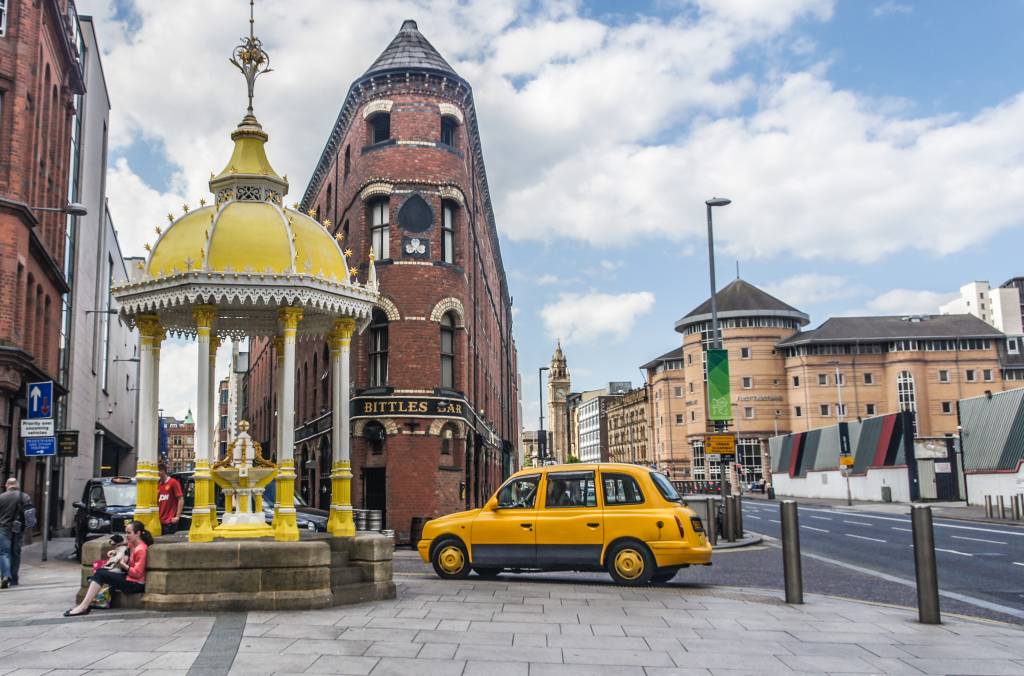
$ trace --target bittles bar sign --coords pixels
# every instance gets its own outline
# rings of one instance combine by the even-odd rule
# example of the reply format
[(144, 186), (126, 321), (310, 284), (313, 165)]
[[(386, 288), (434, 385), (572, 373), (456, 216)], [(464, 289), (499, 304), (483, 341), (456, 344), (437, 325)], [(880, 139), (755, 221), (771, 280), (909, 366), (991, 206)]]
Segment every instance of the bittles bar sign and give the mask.
[(451, 417), (473, 422), (468, 404), (462, 400), (446, 398), (410, 397), (354, 397), (352, 404), (352, 419), (396, 416), (403, 417)]

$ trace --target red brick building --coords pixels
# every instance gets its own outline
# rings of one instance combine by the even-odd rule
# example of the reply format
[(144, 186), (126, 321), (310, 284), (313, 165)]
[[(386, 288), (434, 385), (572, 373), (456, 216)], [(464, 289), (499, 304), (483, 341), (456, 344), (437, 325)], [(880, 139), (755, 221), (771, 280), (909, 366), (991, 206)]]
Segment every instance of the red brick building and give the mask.
[[(357, 509), (381, 509), (399, 540), (407, 539), (412, 517), (433, 516), (481, 504), (515, 467), (519, 429), (516, 349), (512, 334), (511, 304), (490, 200), (471, 88), (424, 38), (413, 21), (406, 21), (397, 36), (367, 71), (351, 85), (304, 196), (302, 208), (329, 222), (364, 278), (372, 249), (382, 298), (369, 326), (352, 341), (353, 506)], [(328, 506), (331, 435), (329, 351), (323, 341), (300, 345), (297, 367), (295, 456), (300, 495), (321, 508)], [(252, 342), (245, 404), (254, 437), (274, 449), (273, 429), (275, 358), (272, 344)]]
[(73, 4), (65, 0), (43, 0), (0, 3), (0, 236), (0, 453), (4, 476), (17, 472), (24, 477), (24, 487), (41, 505), (44, 463), (20, 459), (20, 420), (25, 410), (25, 383), (40, 380), (59, 381), (62, 297), (69, 289), (64, 273), (66, 215), (60, 211), (67, 204), (75, 95), (85, 92), (78, 54), (78, 26)]

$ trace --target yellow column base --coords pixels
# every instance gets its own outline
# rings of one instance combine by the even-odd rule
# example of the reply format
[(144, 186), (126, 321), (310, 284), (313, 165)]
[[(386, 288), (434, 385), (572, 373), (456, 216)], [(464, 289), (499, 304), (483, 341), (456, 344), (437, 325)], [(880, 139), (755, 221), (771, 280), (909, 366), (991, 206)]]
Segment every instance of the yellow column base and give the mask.
[(332, 475), (332, 500), (327, 528), (328, 532), (334, 537), (352, 537), (356, 533), (351, 504), (351, 483), (352, 475), (349, 462), (343, 461), (334, 464)]
[(211, 513), (209, 505), (213, 494), (213, 484), (208, 461), (197, 461), (194, 479), (194, 505), (191, 526), (189, 532), (189, 542), (211, 542), (214, 538), (213, 531), (216, 519), (215, 512)]
[(272, 526), (275, 540), (280, 541), (299, 541), (299, 534), (296, 519), (294, 493), (296, 475), (294, 471), (294, 460), (282, 460), (276, 479), (276, 501)]
[(162, 529), (159, 517), (157, 487), (159, 478), (156, 463), (138, 462), (137, 467), (136, 482), (137, 490), (136, 507), (133, 518), (143, 523), (146, 529), (155, 537), (162, 535)]

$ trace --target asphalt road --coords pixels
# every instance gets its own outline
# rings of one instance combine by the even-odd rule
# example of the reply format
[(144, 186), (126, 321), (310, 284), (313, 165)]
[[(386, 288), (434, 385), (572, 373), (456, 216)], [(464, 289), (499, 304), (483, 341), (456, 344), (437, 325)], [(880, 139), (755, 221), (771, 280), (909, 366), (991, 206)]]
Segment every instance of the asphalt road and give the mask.
[[(909, 607), (917, 607), (909, 517), (846, 512), (840, 509), (800, 507), (803, 582), (805, 593), (816, 593)], [(942, 612), (989, 618), (1024, 625), (1024, 529), (943, 519), (934, 520), (940, 590), (961, 596), (957, 599), (943, 596), (940, 601)], [(681, 571), (668, 585), (677, 588), (718, 586), (783, 589), (782, 555), (777, 539), (780, 535), (778, 503), (744, 504), (744, 528), (767, 536), (765, 545), (715, 552), (712, 567), (692, 567)], [(612, 584), (606, 573), (545, 573), (505, 574), (501, 579)], [(395, 556), (396, 575), (433, 575), (432, 569), (407, 550)]]
[[(1006, 606), (1022, 613), (1019, 622), (1024, 622), (1024, 529), (1009, 525), (995, 525), (937, 518), (933, 521), (940, 592), (964, 595), (981, 602)], [(822, 556), (867, 570), (879, 572), (911, 581), (915, 579), (910, 516), (802, 506), (799, 510), (801, 548), (803, 553)], [(746, 529), (778, 538), (780, 534), (779, 506), (775, 503), (750, 503), (744, 504), (744, 525)]]

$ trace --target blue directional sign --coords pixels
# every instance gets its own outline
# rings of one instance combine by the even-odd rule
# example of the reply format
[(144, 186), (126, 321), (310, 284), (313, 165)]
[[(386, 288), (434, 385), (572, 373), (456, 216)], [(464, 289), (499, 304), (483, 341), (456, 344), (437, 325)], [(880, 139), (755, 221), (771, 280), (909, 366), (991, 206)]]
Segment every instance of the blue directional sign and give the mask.
[(42, 382), (27, 383), (27, 393), (28, 413), (27, 418), (31, 419), (48, 418), (53, 418), (53, 381), (42, 381)]
[(57, 446), (55, 437), (38, 437), (34, 438), (28, 438), (24, 439), (25, 445), (25, 457), (31, 457), (52, 456), (56, 455)]

